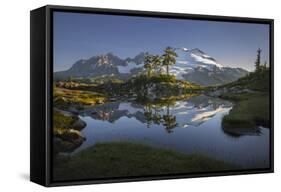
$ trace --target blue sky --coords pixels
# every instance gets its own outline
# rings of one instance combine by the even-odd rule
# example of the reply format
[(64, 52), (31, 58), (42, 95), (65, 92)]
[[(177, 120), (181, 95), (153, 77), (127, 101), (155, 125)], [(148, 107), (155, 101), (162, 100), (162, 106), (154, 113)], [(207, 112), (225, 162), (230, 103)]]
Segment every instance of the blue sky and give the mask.
[(67, 70), (79, 59), (87, 59), (93, 56), (110, 52), (115, 54), (122, 58), (133, 57), (141, 52), (149, 52), (153, 54), (161, 53), (164, 48), (168, 46), (175, 47), (198, 48), (205, 52), (216, 59), (225, 66), (236, 67), (241, 67), (248, 70), (253, 70), (256, 56), (256, 50), (260, 47), (262, 50), (262, 61), (269, 61), (269, 25), (261, 24), (238, 23), (206, 21), (157, 18), (118, 16), (76, 13), (54, 12), (54, 71)]

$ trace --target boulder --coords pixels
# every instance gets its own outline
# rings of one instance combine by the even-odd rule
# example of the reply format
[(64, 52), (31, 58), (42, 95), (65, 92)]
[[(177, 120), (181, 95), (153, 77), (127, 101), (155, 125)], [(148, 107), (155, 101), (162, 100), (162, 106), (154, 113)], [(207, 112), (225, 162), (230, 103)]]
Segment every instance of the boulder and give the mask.
[(60, 122), (57, 123), (59, 123), (58, 127), (63, 128), (69, 129), (82, 130), (85, 126), (86, 128), (86, 123), (78, 117), (79, 116), (75, 114), (70, 112), (56, 109), (54, 109), (54, 114), (61, 115), (59, 116), (64, 116), (65, 118), (69, 118), (68, 124), (63, 125), (62, 126)]
[(72, 125), (72, 128), (78, 130), (82, 130), (85, 126), (86, 128), (86, 122), (85, 122), (78, 117), (77, 118)]
[(70, 138), (66, 139), (68, 140), (61, 139), (63, 138), (57, 137), (55, 136), (53, 139), (54, 152), (55, 154), (60, 153), (68, 153), (72, 152), (80, 146), (85, 140), (85, 138), (77, 135), (75, 135), (69, 136), (76, 139), (70, 140)]

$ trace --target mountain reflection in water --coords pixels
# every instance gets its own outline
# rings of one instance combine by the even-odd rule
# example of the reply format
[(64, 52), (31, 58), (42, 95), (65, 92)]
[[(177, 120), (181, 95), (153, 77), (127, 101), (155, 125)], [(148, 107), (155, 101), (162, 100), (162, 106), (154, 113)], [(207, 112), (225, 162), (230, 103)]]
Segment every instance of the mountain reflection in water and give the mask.
[(199, 153), (249, 168), (253, 167), (255, 168), (268, 166), (269, 146), (269, 130), (261, 127), (257, 128), (258, 131), (252, 132), (248, 130), (245, 133), (233, 134), (229, 131), (222, 128), (221, 124), (223, 116), (227, 114), (232, 106), (231, 102), (202, 95), (195, 96), (185, 100), (138, 103), (134, 102), (114, 102), (101, 105), (81, 111), (79, 115), (87, 123), (87, 127), (82, 130), (82, 133), (87, 139), (81, 146), (74, 151), (74, 153), (93, 145), (97, 142), (118, 141), (128, 141), (146, 143), (153, 146), (176, 150), (187, 154), (194, 153)]

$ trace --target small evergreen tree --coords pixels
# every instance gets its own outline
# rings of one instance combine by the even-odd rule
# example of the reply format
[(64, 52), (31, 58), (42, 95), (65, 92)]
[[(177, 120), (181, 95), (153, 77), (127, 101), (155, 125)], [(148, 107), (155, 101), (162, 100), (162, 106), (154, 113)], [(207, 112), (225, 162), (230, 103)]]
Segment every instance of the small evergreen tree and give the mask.
[(154, 55), (152, 58), (152, 63), (154, 72), (160, 72), (161, 70), (161, 64), (162, 60), (161, 56), (157, 55)]
[(258, 72), (261, 70), (261, 63), (260, 59), (261, 55), (261, 50), (260, 47), (257, 51), (257, 56), (255, 64), (255, 71)]
[(267, 66), (267, 62), (265, 60), (264, 65), (264, 70), (266, 70)]
[(147, 76), (150, 77), (152, 69), (153, 69), (152, 60), (153, 56), (152, 58), (152, 55), (146, 54), (144, 58), (144, 68), (145, 68), (147, 72)]
[(162, 64), (164, 66), (166, 66), (166, 71), (168, 76), (169, 74), (169, 66), (174, 64), (176, 63), (176, 59), (177, 55), (175, 51), (170, 47), (167, 47), (164, 51)]

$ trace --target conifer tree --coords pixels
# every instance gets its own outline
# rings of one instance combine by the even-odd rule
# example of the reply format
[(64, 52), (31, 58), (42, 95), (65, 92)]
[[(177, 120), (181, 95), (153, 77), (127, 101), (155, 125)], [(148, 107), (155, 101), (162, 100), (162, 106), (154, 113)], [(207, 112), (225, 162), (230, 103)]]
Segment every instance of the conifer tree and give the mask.
[(167, 47), (164, 51), (165, 53), (163, 55), (163, 60), (162, 65), (166, 66), (166, 70), (168, 76), (169, 74), (169, 66), (174, 64), (176, 63), (176, 59), (177, 55), (175, 51), (170, 47)]
[(264, 65), (264, 69), (268, 68), (267, 67), (267, 62), (265, 60)]
[(154, 55), (152, 58), (152, 63), (154, 71), (155, 72), (159, 72), (160, 70), (162, 60), (161, 56), (157, 55)]
[(144, 60), (144, 68), (145, 68), (147, 72), (147, 76), (150, 77), (153, 66), (152, 65), (152, 57), (153, 59), (152, 55), (146, 54)]
[(261, 64), (260, 60), (261, 54), (261, 50), (260, 47), (257, 51), (257, 56), (255, 64), (255, 71), (258, 72), (261, 70)]

